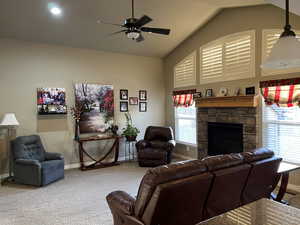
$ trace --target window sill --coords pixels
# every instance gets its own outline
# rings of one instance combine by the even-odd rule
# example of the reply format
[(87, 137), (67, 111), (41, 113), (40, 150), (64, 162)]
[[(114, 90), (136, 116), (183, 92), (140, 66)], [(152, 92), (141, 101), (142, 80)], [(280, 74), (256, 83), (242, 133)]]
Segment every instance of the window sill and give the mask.
[(197, 144), (189, 143), (181, 141), (176, 140), (176, 143), (190, 147), (192, 147), (197, 148)]

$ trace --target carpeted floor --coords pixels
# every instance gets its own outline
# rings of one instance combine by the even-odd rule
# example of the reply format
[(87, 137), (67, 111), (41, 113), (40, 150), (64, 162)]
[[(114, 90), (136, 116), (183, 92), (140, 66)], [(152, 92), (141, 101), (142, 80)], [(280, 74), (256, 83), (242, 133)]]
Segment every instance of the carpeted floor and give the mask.
[(70, 170), (65, 172), (65, 179), (42, 188), (34, 188), (21, 185), (11, 184), (0, 187), (0, 225), (113, 225), (112, 217), (108, 206), (105, 199), (106, 195), (112, 191), (119, 190), (123, 190), (135, 196), (137, 192), (139, 183), (147, 169), (138, 167), (136, 163), (125, 163), (119, 166), (83, 172), (76, 170)]

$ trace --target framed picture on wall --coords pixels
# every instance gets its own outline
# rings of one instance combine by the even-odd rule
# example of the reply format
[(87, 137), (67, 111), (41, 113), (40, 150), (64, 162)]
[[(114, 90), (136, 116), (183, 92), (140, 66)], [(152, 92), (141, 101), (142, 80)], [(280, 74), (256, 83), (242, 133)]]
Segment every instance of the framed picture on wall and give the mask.
[(138, 105), (138, 97), (130, 97), (129, 100), (129, 105)]
[(139, 93), (139, 100), (142, 101), (146, 101), (147, 99), (147, 91), (145, 90), (140, 90)]
[(120, 112), (128, 112), (128, 102), (123, 102), (125, 101), (122, 102), (121, 100), (120, 105)]
[(128, 100), (128, 90), (126, 89), (121, 89), (120, 92), (120, 100)]
[(147, 102), (140, 102), (139, 105), (139, 111), (142, 112), (147, 112)]

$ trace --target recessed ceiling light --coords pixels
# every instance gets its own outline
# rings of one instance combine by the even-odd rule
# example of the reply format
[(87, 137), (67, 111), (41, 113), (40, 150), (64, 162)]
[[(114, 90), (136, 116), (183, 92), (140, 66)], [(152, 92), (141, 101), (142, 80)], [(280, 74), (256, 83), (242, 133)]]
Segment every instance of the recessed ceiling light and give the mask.
[(52, 7), (50, 10), (51, 13), (56, 16), (61, 15), (62, 11), (62, 9), (58, 7)]

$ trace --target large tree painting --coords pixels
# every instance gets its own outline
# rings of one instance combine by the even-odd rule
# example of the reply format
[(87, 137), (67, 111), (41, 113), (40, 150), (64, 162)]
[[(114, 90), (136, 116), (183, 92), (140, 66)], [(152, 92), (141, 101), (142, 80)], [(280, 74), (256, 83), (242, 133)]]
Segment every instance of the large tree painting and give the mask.
[(76, 105), (82, 105), (84, 109), (84, 113), (82, 115), (80, 119), (79, 125), (80, 133), (84, 134), (85, 133), (103, 133), (107, 132), (108, 128), (113, 124), (114, 120), (114, 102), (113, 85), (85, 84), (75, 84), (75, 97)]

